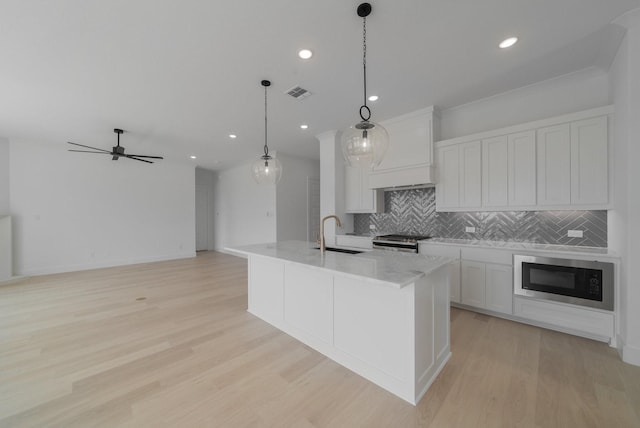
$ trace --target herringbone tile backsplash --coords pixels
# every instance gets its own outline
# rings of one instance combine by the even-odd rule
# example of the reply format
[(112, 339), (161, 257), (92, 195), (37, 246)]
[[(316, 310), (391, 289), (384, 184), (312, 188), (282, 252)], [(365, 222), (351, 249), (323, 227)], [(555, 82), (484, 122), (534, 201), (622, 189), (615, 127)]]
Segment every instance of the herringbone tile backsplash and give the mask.
[[(435, 189), (431, 188), (385, 191), (385, 213), (375, 214), (354, 214), (355, 234), (370, 234), (370, 224), (375, 226), (377, 233), (389, 233), (400, 232), (428, 235), (434, 237), (461, 239), (474, 239), (601, 247), (607, 247), (607, 212), (603, 210), (593, 211), (524, 211), (502, 212), (435, 212)], [(567, 238), (567, 231), (572, 229), (584, 231), (584, 238)], [(475, 226), (476, 233), (465, 233), (465, 226)]]

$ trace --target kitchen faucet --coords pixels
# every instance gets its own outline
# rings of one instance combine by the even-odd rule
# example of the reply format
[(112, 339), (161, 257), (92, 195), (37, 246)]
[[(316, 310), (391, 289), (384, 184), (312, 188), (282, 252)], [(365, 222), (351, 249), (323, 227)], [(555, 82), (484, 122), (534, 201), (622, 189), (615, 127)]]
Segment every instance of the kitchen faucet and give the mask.
[(336, 215), (329, 215), (324, 217), (321, 219), (320, 230), (321, 228), (320, 236), (321, 234), (320, 241), (320, 247), (321, 253), (324, 253), (326, 248), (324, 230), (324, 224), (327, 219), (331, 218), (335, 218), (338, 227), (342, 227), (341, 222), (338, 216)]

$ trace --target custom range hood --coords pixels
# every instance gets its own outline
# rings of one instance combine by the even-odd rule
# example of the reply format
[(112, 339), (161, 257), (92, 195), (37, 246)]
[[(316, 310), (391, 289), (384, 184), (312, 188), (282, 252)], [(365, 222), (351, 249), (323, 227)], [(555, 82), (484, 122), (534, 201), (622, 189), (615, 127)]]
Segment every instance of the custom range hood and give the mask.
[(380, 123), (388, 130), (389, 138), (389, 148), (385, 157), (379, 166), (372, 169), (368, 177), (368, 187), (372, 189), (390, 189), (434, 186), (436, 177), (435, 171), (434, 146), (433, 142), (439, 139), (439, 119), (435, 107), (431, 106)]

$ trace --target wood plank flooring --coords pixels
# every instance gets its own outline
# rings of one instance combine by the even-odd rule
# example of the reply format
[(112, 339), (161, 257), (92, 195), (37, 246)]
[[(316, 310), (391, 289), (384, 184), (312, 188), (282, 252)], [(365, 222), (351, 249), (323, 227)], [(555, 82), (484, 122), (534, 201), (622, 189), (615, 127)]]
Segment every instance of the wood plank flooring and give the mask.
[(195, 258), (29, 278), (0, 286), (0, 427), (449, 427), (640, 427), (640, 368), (623, 363), (615, 351), (605, 344), (457, 309), (451, 311), (452, 358), (421, 402), (414, 407), (326, 358), (246, 312), (246, 260), (217, 252), (204, 252)]

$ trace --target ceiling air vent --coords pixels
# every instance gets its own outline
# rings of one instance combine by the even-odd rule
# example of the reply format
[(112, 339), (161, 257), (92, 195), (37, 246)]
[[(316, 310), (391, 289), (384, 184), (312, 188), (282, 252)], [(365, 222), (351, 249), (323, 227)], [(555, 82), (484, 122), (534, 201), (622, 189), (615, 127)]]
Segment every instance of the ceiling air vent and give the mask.
[(299, 86), (295, 86), (285, 92), (287, 94), (298, 100), (301, 100), (311, 95), (311, 93), (305, 89)]

